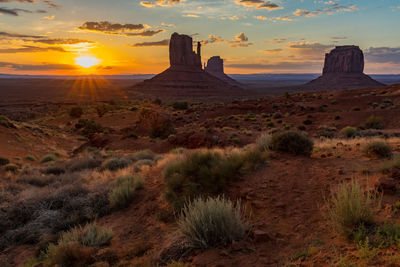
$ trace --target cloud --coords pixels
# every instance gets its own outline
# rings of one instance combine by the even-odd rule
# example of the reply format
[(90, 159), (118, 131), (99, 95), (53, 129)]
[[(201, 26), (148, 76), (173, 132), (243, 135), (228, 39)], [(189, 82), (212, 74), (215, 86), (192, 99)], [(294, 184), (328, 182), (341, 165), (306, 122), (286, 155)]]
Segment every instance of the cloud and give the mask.
[(104, 21), (100, 22), (85, 22), (82, 26), (78, 27), (79, 30), (90, 31), (108, 34), (122, 34), (126, 32), (137, 31), (138, 31), (142, 30), (146, 28), (146, 26), (142, 24), (126, 24), (112, 23), (107, 21)]
[(329, 39), (334, 40), (342, 40), (349, 39), (347, 37), (343, 36), (332, 36), (334, 37), (329, 37)]
[(52, 8), (58, 8), (59, 6), (58, 4), (53, 1), (45, 0), (40, 1), (38, 0), (0, 0), (0, 3), (10, 3), (14, 2), (26, 4), (33, 4), (40, 3), (40, 2), (45, 4)]
[(80, 39), (66, 38), (51, 38), (47, 39), (42, 39), (32, 40), (32, 42), (39, 43), (47, 44), (52, 45), (62, 45), (64, 44), (69, 45), (85, 43), (95, 43), (92, 41), (84, 40)]
[(255, 19), (267, 21), (267, 20), (270, 21), (274, 22), (279, 21), (293, 21), (294, 19), (290, 17), (286, 16), (282, 17), (268, 17), (260, 15), (258, 16), (254, 16)]
[(56, 3), (52, 1), (46, 1), (48, 0), (44, 1), (41, 1), (44, 3), (48, 5), (49, 7), (54, 8), (59, 8), (60, 6)]
[(331, 14), (335, 11), (336, 12), (349, 12), (358, 10), (358, 8), (356, 5), (344, 6), (332, 1), (328, 1), (323, 3), (330, 6), (324, 9), (319, 9), (312, 11), (310, 11), (302, 9), (296, 9), (292, 14), (295, 16), (309, 17), (313, 17), (317, 15), (330, 14)]
[(295, 16), (298, 16), (311, 17), (316, 15), (314, 13), (307, 10), (297, 9), (297, 10), (293, 12), (294, 17)]
[(65, 64), (57, 64), (43, 63), (39, 65), (19, 64), (12, 63), (8, 62), (0, 62), (0, 68), (7, 68), (15, 70), (24, 71), (38, 71), (59, 70), (72, 70), (77, 69), (77, 66)]
[(371, 62), (382, 63), (387, 63), (400, 64), (400, 47), (370, 47), (364, 53), (367, 60)]
[(239, 16), (234, 15), (232, 16), (226, 17), (222, 17), (221, 20), (233, 20), (231, 21), (239, 20)]
[(286, 42), (288, 40), (285, 38), (275, 38), (270, 41), (266, 43), (274, 44), (278, 44)]
[(31, 10), (21, 9), (19, 8), (9, 9), (5, 7), (0, 7), (0, 14), (2, 14), (14, 16), (19, 16), (21, 12), (22, 13), (47, 13), (47, 11), (43, 10), (29, 11)]
[(201, 40), (201, 42), (204, 46), (205, 45), (213, 43), (225, 43), (230, 45), (230, 47), (248, 47), (252, 45), (253, 45), (253, 43), (249, 43), (249, 38), (242, 32), (236, 35), (235, 35), (234, 39), (230, 41), (228, 40), (224, 40), (221, 36), (217, 36), (212, 34), (209, 35), (208, 39), (204, 40)]
[(43, 38), (43, 36), (29, 35), (15, 33), (5, 32), (0, 32), (0, 37), (18, 38)]
[(199, 15), (195, 14), (184, 14), (183, 17), (197, 18), (201, 17)]
[(237, 6), (238, 5), (241, 5), (247, 7), (249, 7), (257, 9), (261, 9), (274, 10), (283, 9), (283, 7), (269, 1), (255, 0), (239, 0), (241, 1), (236, 1)]
[(147, 42), (137, 43), (130, 45), (133, 47), (141, 47), (158, 46), (168, 46), (169, 44), (169, 39), (165, 39), (160, 41)]
[(141, 1), (140, 4), (145, 7), (150, 8), (156, 7), (157, 6), (161, 6), (165, 7), (169, 6), (176, 5), (182, 2), (184, 2), (187, 0), (157, 0), (153, 1)]
[(126, 36), (132, 36), (147, 37), (151, 37), (157, 35), (159, 33), (165, 32), (165, 30), (161, 29), (157, 30), (146, 30), (141, 32), (135, 33), (125, 33)]
[(42, 52), (54, 51), (61, 52), (66, 52), (63, 48), (59, 47), (42, 47), (23, 45), (25, 46), (23, 46), (19, 48), (10, 48), (0, 49), (0, 53), (23, 53)]

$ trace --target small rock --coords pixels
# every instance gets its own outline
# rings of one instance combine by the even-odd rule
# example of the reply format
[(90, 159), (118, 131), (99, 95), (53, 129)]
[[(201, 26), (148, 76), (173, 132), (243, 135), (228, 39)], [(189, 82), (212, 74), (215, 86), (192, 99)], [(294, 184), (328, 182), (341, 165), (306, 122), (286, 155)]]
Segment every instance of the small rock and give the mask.
[(344, 170), (341, 168), (338, 169), (338, 174), (340, 175), (344, 175), (345, 171), (344, 173)]
[(261, 230), (254, 230), (253, 233), (254, 240), (257, 242), (264, 242), (272, 240), (272, 239), (271, 235), (266, 232), (265, 232)]
[(375, 188), (386, 193), (394, 193), (392, 192), (396, 190), (397, 181), (395, 179), (388, 177), (381, 177), (383, 178), (379, 178), (375, 183)]

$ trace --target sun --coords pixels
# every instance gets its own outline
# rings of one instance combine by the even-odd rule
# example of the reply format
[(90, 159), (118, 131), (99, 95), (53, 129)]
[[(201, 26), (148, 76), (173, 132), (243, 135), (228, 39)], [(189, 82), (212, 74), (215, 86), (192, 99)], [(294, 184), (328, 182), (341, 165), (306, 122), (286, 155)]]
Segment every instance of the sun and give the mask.
[(82, 56), (75, 58), (75, 62), (77, 66), (78, 65), (84, 68), (89, 68), (98, 65), (100, 62), (100, 60), (94, 57), (88, 56)]

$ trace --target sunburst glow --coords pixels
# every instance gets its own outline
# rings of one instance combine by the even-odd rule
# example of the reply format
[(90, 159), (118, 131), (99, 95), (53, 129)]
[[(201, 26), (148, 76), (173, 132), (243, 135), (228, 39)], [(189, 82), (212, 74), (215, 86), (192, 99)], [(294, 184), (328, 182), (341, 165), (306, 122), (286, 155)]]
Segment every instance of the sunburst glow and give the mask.
[(94, 57), (88, 56), (82, 56), (75, 58), (75, 62), (77, 66), (78, 65), (84, 68), (89, 68), (98, 65), (100, 62), (100, 60)]

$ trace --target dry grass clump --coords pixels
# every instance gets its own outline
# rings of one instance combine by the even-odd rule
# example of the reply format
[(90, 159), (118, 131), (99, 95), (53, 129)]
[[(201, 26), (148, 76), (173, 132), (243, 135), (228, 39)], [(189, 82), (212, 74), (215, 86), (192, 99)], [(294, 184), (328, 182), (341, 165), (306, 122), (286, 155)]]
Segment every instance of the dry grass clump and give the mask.
[(380, 206), (381, 197), (376, 193), (378, 192), (368, 190), (365, 192), (360, 184), (356, 181), (353, 181), (349, 184), (345, 183), (339, 184), (336, 190), (331, 192), (330, 198), (327, 202), (328, 212), (328, 216), (336, 228), (347, 236), (350, 236), (357, 232), (360, 227), (365, 226), (369, 226), (373, 224), (375, 215)]
[(385, 142), (379, 141), (375, 141), (369, 143), (365, 146), (364, 151), (367, 156), (376, 156), (380, 158), (391, 158), (392, 156), (392, 150), (390, 145)]
[(192, 199), (200, 195), (211, 195), (221, 193), (229, 180), (233, 180), (247, 172), (253, 170), (259, 165), (265, 162), (264, 155), (258, 150), (250, 150), (245, 152), (233, 153), (227, 156), (224, 156), (217, 152), (205, 151), (199, 151), (184, 155), (181, 160), (168, 163), (164, 169), (164, 174), (166, 181), (166, 200), (172, 204), (174, 208), (179, 209), (184, 206), (185, 201)]
[(262, 151), (268, 151), (271, 147), (271, 135), (267, 134), (268, 133), (263, 133), (257, 138), (256, 143), (257, 147)]
[(60, 238), (57, 244), (64, 244), (72, 242), (77, 242), (84, 246), (92, 247), (108, 245), (112, 239), (113, 233), (110, 229), (99, 226), (95, 221), (91, 223), (87, 224), (83, 227), (82, 226), (78, 226), (66, 232), (62, 233)]
[(118, 157), (110, 159), (103, 164), (102, 169), (103, 170), (107, 170), (114, 171), (128, 167), (131, 163), (131, 161), (127, 159)]
[(280, 132), (276, 133), (272, 136), (271, 143), (272, 150), (276, 151), (285, 152), (296, 155), (303, 155), (310, 156), (312, 152), (314, 145), (313, 141), (309, 137), (304, 134), (296, 132), (290, 131), (285, 132)]
[(210, 197), (206, 199), (198, 198), (186, 204), (182, 210), (178, 223), (179, 231), (190, 244), (193, 248), (207, 248), (216, 246), (220, 244), (228, 244), (234, 241), (241, 240), (245, 236), (247, 231), (249, 228), (243, 220), (243, 212), (239, 203), (234, 204), (229, 200), (222, 197), (212, 198)]
[(112, 207), (117, 208), (125, 208), (131, 203), (136, 191), (137, 190), (143, 188), (144, 181), (142, 177), (129, 175), (127, 176), (119, 177), (116, 182), (115, 188), (110, 192), (109, 197), (110, 203)]
[(88, 154), (84, 156), (72, 159), (66, 164), (66, 168), (71, 172), (76, 172), (85, 170), (90, 169), (94, 169), (100, 167), (102, 163), (103, 159), (101, 155), (96, 153), (91, 153), (93, 154)]

